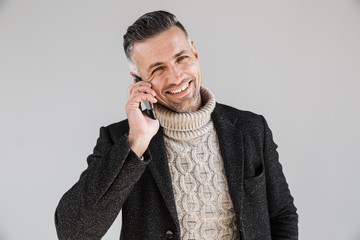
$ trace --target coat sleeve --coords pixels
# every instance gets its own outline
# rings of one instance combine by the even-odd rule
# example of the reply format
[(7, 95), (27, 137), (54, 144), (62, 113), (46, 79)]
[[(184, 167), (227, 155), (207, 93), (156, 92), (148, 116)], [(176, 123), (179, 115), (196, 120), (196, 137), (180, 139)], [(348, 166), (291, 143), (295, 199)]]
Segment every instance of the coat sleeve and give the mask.
[(100, 134), (93, 152), (87, 159), (88, 167), (81, 175), (77, 183), (63, 195), (57, 207), (55, 214), (55, 224), (59, 240), (70, 239), (100, 239), (107, 231), (117, 216), (134, 185), (140, 178), (150, 158), (148, 151), (144, 154), (145, 161), (141, 161), (130, 148), (126, 134), (122, 135), (115, 143), (111, 139), (107, 128), (103, 127), (100, 130)]
[(297, 210), (293, 202), (294, 200), (290, 193), (290, 191), (278, 159), (277, 146), (273, 140), (272, 134), (264, 117), (263, 119), (265, 129), (264, 138), (264, 147), (265, 169), (267, 190), (268, 206), (272, 239), (281, 239), (283, 240), (298, 239), (298, 219)]

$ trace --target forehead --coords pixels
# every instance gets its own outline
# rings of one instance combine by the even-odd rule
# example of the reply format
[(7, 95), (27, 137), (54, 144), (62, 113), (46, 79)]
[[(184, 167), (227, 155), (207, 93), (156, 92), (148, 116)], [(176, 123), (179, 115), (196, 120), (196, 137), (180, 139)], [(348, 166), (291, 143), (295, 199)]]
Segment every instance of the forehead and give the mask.
[(148, 67), (143, 65), (149, 65), (156, 62), (164, 62), (173, 58), (173, 56), (181, 51), (190, 49), (190, 44), (189, 46), (188, 40), (185, 34), (181, 29), (176, 26), (173, 26), (167, 30), (155, 36), (144, 41), (135, 43), (133, 49), (133, 56), (136, 63), (142, 67)]

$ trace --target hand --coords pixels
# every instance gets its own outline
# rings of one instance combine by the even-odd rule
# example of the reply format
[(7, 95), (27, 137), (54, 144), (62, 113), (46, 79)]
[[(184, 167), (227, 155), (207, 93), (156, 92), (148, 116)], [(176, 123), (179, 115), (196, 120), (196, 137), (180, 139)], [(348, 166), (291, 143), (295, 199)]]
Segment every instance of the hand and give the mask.
[[(125, 107), (128, 119), (129, 125), (129, 133), (128, 138), (131, 150), (136, 153), (138, 157), (142, 156), (147, 148), (152, 138), (157, 132), (159, 128), (159, 120), (154, 120), (142, 112), (139, 107), (142, 100), (147, 100), (153, 103), (157, 102), (156, 95), (155, 91), (151, 89), (151, 83), (143, 81), (137, 82), (134, 80), (132, 85), (129, 86), (128, 91), (128, 101)], [(154, 106), (157, 112), (157, 107), (155, 103)]]

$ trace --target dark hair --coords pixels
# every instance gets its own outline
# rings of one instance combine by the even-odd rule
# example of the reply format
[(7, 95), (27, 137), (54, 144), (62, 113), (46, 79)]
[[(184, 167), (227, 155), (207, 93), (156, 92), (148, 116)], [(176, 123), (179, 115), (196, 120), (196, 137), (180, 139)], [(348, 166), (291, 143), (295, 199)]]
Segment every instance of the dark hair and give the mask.
[(132, 51), (134, 43), (143, 41), (152, 37), (169, 29), (170, 27), (175, 26), (179, 27), (185, 34), (187, 37), (188, 35), (185, 29), (181, 23), (177, 20), (176, 16), (168, 12), (164, 11), (154, 11), (145, 14), (136, 20), (132, 25), (128, 27), (127, 31), (123, 38), (125, 43), (123, 43), (125, 54), (129, 61), (132, 61)]

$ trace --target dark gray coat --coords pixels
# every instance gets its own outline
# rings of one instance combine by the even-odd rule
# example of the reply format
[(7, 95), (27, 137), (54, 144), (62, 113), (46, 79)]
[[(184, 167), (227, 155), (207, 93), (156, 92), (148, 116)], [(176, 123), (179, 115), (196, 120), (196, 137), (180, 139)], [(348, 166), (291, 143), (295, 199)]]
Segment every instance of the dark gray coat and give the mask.
[[(55, 223), (59, 239), (101, 239), (122, 209), (122, 228), (120, 240), (156, 240), (169, 238), (180, 240), (180, 230), (173, 193), (170, 173), (161, 128), (152, 140), (144, 156), (146, 161), (142, 161), (131, 151), (127, 138), (128, 124), (126, 120), (100, 129), (100, 136), (92, 154), (87, 159), (88, 167), (81, 175), (79, 180), (61, 199), (55, 213)], [(297, 239), (298, 233), (297, 227), (298, 219), (297, 213), (278, 159), (277, 146), (273, 141), (271, 132), (262, 116), (250, 112), (242, 111), (217, 103), (212, 116), (218, 136), (231, 198), (234, 206), (241, 238), (245, 240), (290, 239)]]

